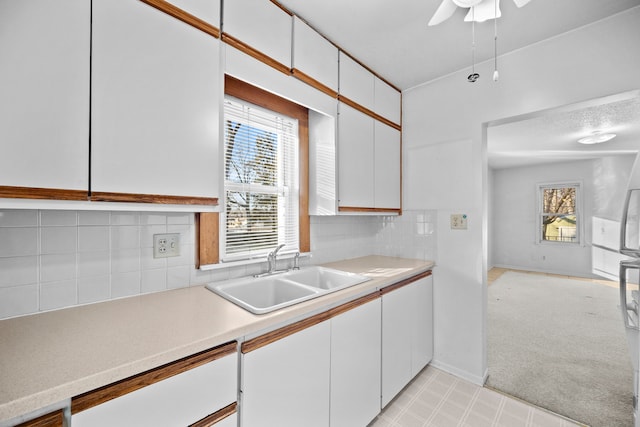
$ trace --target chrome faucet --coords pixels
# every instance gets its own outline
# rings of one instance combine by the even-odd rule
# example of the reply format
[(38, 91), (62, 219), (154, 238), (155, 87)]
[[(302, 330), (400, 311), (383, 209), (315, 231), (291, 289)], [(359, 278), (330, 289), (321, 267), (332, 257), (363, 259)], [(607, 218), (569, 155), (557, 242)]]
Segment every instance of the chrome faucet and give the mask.
[(277, 253), (278, 255), (279, 250), (285, 246), (285, 244), (279, 244), (273, 251), (269, 253), (267, 258), (268, 264), (268, 274), (274, 273), (276, 269)]
[(300, 270), (299, 263), (300, 252), (296, 252), (295, 256), (294, 257), (294, 261), (293, 270)]

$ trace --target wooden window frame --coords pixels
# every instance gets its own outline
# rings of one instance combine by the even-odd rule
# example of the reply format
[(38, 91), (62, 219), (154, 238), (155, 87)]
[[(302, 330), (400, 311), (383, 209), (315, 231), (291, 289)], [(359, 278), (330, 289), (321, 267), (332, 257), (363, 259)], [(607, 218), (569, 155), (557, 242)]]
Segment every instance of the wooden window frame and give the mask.
[[(225, 75), (225, 94), (273, 111), (289, 116), (298, 120), (299, 143), (299, 244), (300, 252), (310, 252), (310, 218), (308, 213), (309, 201), (309, 128), (308, 109), (302, 106), (229, 75)], [(203, 265), (220, 263), (219, 239), (220, 233), (220, 214), (216, 213), (196, 213), (196, 241), (198, 242), (196, 266), (198, 268)]]

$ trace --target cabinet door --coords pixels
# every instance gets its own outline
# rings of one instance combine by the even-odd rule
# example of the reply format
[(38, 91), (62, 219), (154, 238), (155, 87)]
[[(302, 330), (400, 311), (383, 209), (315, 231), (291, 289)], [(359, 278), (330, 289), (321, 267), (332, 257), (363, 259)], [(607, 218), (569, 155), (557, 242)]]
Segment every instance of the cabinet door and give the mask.
[(224, 33), (231, 36), (281, 64), (288, 70), (291, 66), (292, 17), (271, 1), (257, 0), (231, 0), (224, 2), (223, 13)]
[(298, 18), (294, 16), (294, 32), (293, 38), (294, 42), (292, 68), (300, 71), (336, 92), (338, 91), (338, 49), (321, 35), (315, 31), (304, 22)]
[(413, 305), (412, 301), (413, 293), (409, 285), (382, 295), (382, 407), (386, 406), (411, 379), (411, 360), (412, 356), (411, 347), (411, 342), (413, 338), (413, 332), (411, 326), (412, 317), (411, 309)]
[(413, 378), (430, 362), (433, 356), (433, 276), (428, 276), (417, 281), (413, 284), (408, 286), (413, 294), (411, 299), (413, 304), (412, 311), (412, 338), (411, 377)]
[(399, 209), (401, 204), (401, 154), (400, 131), (378, 121), (375, 121), (375, 166), (374, 170), (375, 176), (375, 208), (388, 208)]
[(338, 169), (339, 206), (354, 207), (374, 207), (374, 119), (341, 102), (339, 106), (338, 131)]
[(374, 111), (383, 117), (397, 124), (401, 124), (401, 93), (376, 76), (374, 86), (375, 87), (374, 100), (375, 107)]
[(220, 359), (163, 380), (75, 414), (71, 417), (73, 427), (152, 426), (187, 426), (236, 401), (237, 397), (237, 354), (231, 354)]
[(219, 69), (219, 40), (139, 1), (121, 0), (93, 0), (92, 100), (91, 121), (92, 154), (92, 191), (200, 197), (218, 197), (218, 172), (219, 108), (222, 84)]
[(374, 74), (373, 74), (350, 57), (340, 50), (339, 79), (339, 89), (340, 95), (345, 96), (351, 100), (371, 110), (375, 109), (374, 100)]
[(381, 360), (380, 356), (381, 334), (381, 299), (374, 300), (331, 319), (331, 412), (330, 423), (331, 427), (341, 427), (364, 426), (373, 420), (380, 411), (380, 378)]
[(329, 423), (330, 359), (330, 324), (328, 320), (242, 355), (242, 387), (241, 418), (243, 427), (277, 426), (282, 427), (327, 427)]
[(15, 1), (0, 1), (0, 127), (0, 186), (37, 187), (88, 191), (89, 115), (90, 2), (71, 0), (31, 0)]

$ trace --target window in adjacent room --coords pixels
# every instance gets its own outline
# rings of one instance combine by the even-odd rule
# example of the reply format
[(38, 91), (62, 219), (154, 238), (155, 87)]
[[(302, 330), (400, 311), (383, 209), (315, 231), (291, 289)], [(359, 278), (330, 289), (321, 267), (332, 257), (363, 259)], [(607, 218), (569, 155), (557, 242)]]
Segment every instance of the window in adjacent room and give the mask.
[(538, 185), (538, 195), (539, 199), (538, 204), (539, 213), (538, 218), (539, 242), (553, 242), (580, 243), (581, 235), (580, 231), (581, 227), (580, 221), (581, 221), (579, 209), (580, 187), (579, 183), (570, 183), (566, 184), (560, 184)]

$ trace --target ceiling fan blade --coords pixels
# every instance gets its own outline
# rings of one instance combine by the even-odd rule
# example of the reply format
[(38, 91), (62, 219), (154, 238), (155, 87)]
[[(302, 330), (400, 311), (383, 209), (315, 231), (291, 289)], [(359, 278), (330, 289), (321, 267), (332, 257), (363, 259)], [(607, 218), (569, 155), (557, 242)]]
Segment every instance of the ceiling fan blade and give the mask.
[(453, 15), (457, 7), (452, 0), (443, 0), (431, 19), (428, 24), (428, 26), (434, 26), (444, 21)]
[(529, 4), (530, 0), (514, 0), (514, 4), (515, 3), (518, 8), (525, 6), (528, 2)]
[[(476, 10), (470, 9), (463, 21), (469, 22), (473, 20), (477, 22), (483, 22), (487, 20), (501, 17), (501, 13), (499, 5), (499, 0), (485, 0), (473, 8)], [(496, 13), (496, 5), (497, 7), (497, 16)]]

